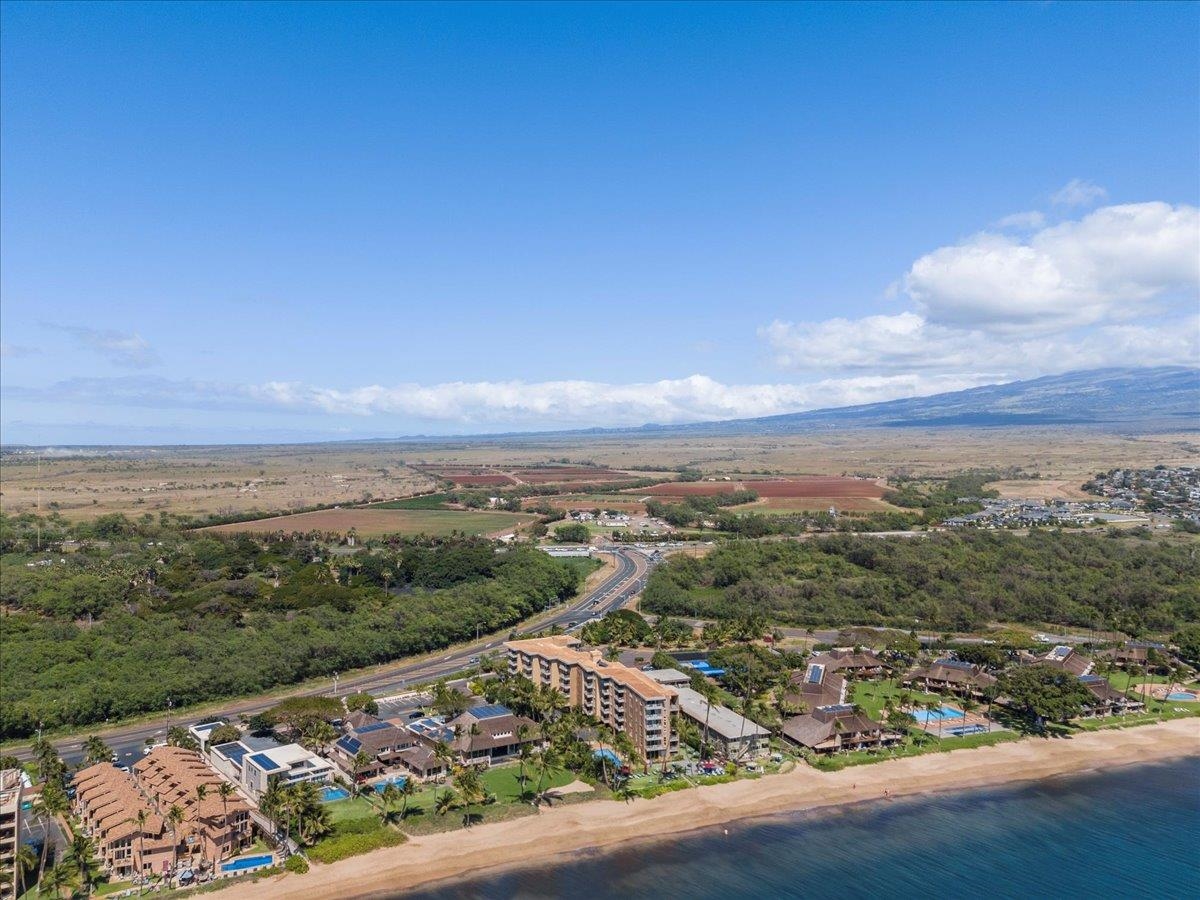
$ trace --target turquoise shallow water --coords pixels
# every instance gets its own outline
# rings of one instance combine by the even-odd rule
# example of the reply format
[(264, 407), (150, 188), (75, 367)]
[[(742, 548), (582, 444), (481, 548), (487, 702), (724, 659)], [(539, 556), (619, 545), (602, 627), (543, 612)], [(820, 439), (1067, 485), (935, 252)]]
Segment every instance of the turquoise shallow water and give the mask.
[(801, 814), (729, 826), (728, 837), (716, 829), (608, 853), (589, 853), (567, 863), (456, 882), (403, 896), (425, 900), (468, 900), (500, 898), (654, 898), (660, 900), (742, 900), (746, 898), (809, 898), (813, 900), (897, 897), (1078, 898), (1200, 898), (1200, 757), (1169, 764), (1141, 766), (1006, 788), (862, 805), (841, 811)]

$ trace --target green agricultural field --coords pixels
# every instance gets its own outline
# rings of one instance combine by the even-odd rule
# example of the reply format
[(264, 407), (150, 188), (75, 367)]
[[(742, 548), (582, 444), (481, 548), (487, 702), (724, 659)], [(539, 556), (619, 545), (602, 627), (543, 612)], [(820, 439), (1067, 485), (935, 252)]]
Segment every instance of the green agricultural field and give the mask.
[(391, 509), (422, 510), (443, 509), (451, 496), (446, 493), (435, 493), (372, 504), (367, 508), (380, 510)]

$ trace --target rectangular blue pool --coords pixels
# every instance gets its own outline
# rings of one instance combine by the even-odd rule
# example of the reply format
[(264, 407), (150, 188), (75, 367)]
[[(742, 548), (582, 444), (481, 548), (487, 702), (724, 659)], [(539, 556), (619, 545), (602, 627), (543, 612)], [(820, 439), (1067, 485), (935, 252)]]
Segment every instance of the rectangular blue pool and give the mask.
[(263, 855), (261, 856), (246, 857), (222, 864), (221, 869), (224, 872), (234, 872), (271, 865), (275, 858), (271, 855)]
[(946, 706), (942, 706), (939, 710), (927, 710), (923, 709), (914, 711), (913, 716), (921, 725), (936, 724), (940, 721), (948, 721), (954, 719), (965, 719), (965, 713), (961, 710)]
[(322, 800), (325, 802), (332, 802), (349, 798), (350, 794), (346, 789), (338, 787), (330, 786), (322, 789)]
[(376, 793), (382, 794), (388, 784), (393, 784), (398, 788), (403, 787), (407, 780), (405, 777), (399, 776), (386, 781), (381, 782), (374, 784), (374, 789)]

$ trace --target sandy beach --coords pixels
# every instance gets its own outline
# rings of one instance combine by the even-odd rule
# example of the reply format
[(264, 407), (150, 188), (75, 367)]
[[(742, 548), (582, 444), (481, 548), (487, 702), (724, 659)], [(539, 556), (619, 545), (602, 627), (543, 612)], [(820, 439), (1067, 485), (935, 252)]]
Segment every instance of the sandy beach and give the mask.
[(630, 803), (603, 801), (542, 810), (538, 816), (412, 839), (406, 844), (325, 866), (315, 865), (306, 876), (282, 875), (255, 883), (241, 883), (219, 893), (222, 898), (309, 898), (386, 896), (436, 880), (520, 865), (544, 865), (558, 855), (717, 826), (735, 820), (865, 801), (883, 801), (885, 791), (897, 797), (1043, 779), (1080, 772), (1200, 754), (1200, 719), (1193, 718), (1134, 728), (1081, 734), (1069, 739), (1033, 739), (990, 747), (900, 759), (825, 774), (803, 766), (785, 774), (678, 792)]

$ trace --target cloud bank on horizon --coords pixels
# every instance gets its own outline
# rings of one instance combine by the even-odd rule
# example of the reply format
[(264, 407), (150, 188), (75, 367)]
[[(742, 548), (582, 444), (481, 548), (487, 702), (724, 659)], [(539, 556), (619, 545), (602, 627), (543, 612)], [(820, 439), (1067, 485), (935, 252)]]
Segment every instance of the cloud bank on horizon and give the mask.
[[(276, 380), (246, 383), (140, 376), (70, 378), (45, 388), (5, 387), (11, 397), (99, 407), (227, 412), (285, 412), (304, 416), (414, 422), (434, 429), (443, 424), (457, 431), (663, 424), (762, 416), (934, 394), (1045, 374), (1143, 361), (1146, 365), (1195, 364), (1200, 357), (1200, 317), (1196, 314), (1200, 272), (1200, 212), (1193, 206), (1148, 202), (1108, 206), (1048, 224), (1048, 214), (1036, 210), (1008, 217), (995, 227), (920, 256), (898, 282), (893, 298), (906, 307), (894, 313), (798, 322), (779, 319), (757, 329), (770, 355), (791, 380), (757, 384), (725, 384), (703, 374), (634, 383), (569, 380), (373, 384), (344, 388)], [(160, 361), (153, 347), (138, 334), (78, 326), (54, 326), (73, 337), (81, 350), (98, 354), (121, 367), (150, 369)], [(1053, 195), (1052, 206), (1077, 209), (1105, 195), (1101, 188), (1076, 179)]]

